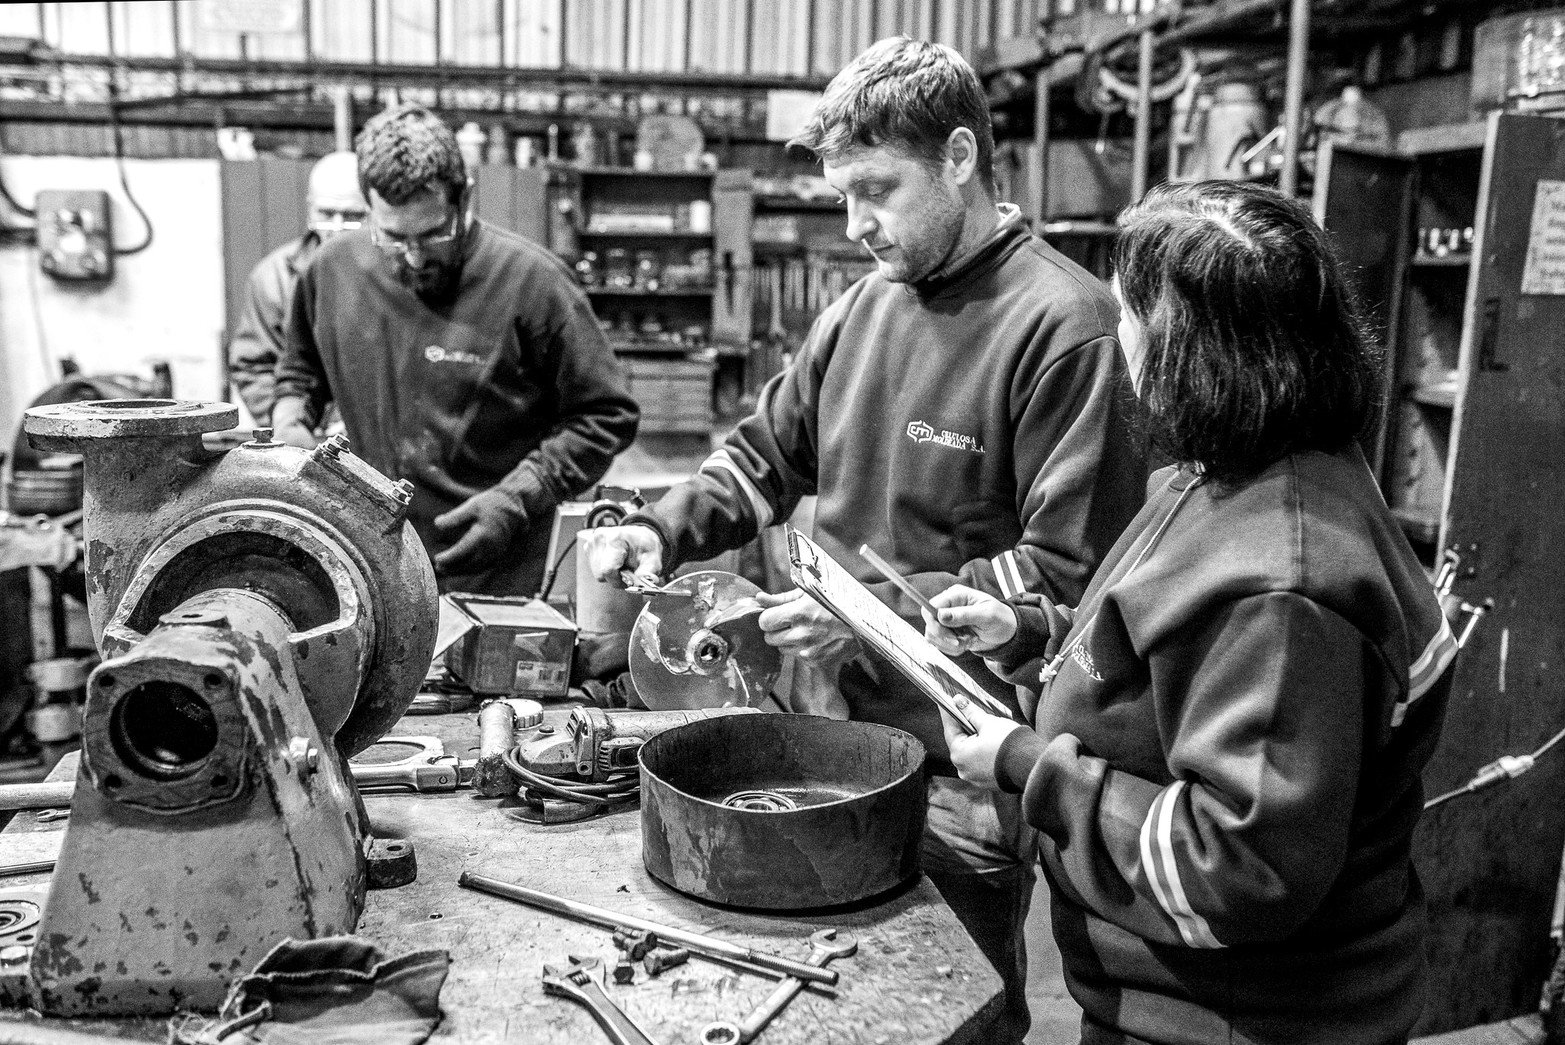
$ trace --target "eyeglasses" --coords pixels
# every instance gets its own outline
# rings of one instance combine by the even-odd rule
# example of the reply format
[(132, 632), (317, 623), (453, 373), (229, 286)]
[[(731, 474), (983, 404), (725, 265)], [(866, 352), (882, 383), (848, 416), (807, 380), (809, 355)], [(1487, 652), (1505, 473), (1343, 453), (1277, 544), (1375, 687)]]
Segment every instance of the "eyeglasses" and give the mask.
[(364, 220), (360, 213), (326, 211), (320, 213), (309, 222), (309, 229), (321, 235), (330, 235), (355, 230), (363, 226)]
[(415, 252), (421, 256), (437, 254), (451, 246), (458, 239), (458, 229), (462, 214), (458, 210), (442, 227), (423, 233), (406, 237), (386, 231), (376, 224), (371, 223), (371, 238), (376, 247), (389, 257), (403, 256), (411, 261)]

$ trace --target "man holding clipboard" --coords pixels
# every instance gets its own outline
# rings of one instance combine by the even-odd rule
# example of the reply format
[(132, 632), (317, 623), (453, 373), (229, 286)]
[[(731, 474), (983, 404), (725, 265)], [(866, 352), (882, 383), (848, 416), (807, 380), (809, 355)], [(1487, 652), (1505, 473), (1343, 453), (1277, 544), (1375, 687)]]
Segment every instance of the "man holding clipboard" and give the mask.
[[(873, 46), (833, 79), (810, 122), (794, 141), (822, 157), (826, 178), (847, 201), (847, 235), (874, 256), (878, 268), (822, 313), (793, 364), (765, 387), (756, 410), (691, 478), (617, 528), (583, 531), (587, 562), (598, 579), (622, 584), (622, 569), (651, 584), (672, 567), (743, 545), (766, 526), (787, 520), (803, 496), (818, 495), (814, 541), (900, 617), (920, 623), (919, 607), (856, 554), (867, 543), (926, 596), (958, 582), (1009, 599), (1031, 591), (1072, 602), (1142, 501), (1146, 471), (1126, 413), (1133, 401), (1115, 337), (1117, 310), (1106, 287), (1028, 231), (1016, 207), (995, 202), (992, 135), (984, 93), (972, 69), (949, 47), (894, 38)], [(764, 597), (759, 624), (771, 643), (835, 674), (852, 718), (894, 725), (917, 735), (929, 751), (930, 804), (923, 859), (925, 871), (1007, 983), (1006, 1012), (995, 1041), (1021, 1041), (1028, 1024), (1022, 930), (1034, 880), (1031, 836), (1015, 798), (956, 780), (936, 705), (879, 650), (861, 650), (852, 630), (814, 599), (795, 591)], [(955, 662), (1014, 712), (1018, 696), (967, 654)]]

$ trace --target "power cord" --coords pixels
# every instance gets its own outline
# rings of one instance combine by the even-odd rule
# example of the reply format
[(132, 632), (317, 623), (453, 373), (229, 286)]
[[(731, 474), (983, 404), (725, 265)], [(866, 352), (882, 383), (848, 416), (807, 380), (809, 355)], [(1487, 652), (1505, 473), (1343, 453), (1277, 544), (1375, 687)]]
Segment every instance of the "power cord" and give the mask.
[(577, 542), (580, 532), (573, 534), (545, 575), (540, 589), (535, 598), (539, 601), (545, 601), (552, 590), (557, 575), (566, 558)]
[(11, 192), (1, 176), (0, 178), (0, 196), (11, 210), (24, 217), (31, 218), (36, 217), (36, 210), (21, 205)]
[(125, 163), (122, 127), (120, 119), (120, 105), (118, 87), (111, 76), (108, 87), (109, 95), (108, 111), (110, 120), (112, 145), (121, 187), (126, 199), (139, 216), (145, 228), (144, 240), (135, 246), (123, 248), (113, 247), (114, 254), (118, 256), (128, 256), (144, 252), (154, 241), (153, 223), (129, 187)]
[(1465, 784), (1426, 801), (1423, 808), (1427, 811), (1453, 799), (1485, 789), (1503, 780), (1514, 779), (1529, 771), (1540, 757), (1565, 738), (1565, 729), (1562, 729), (1529, 755), (1505, 755), (1484, 766)]
[(546, 777), (522, 765), (519, 758), (520, 746), (508, 750), (502, 757), (506, 765), (526, 787), (563, 801), (600, 806), (613, 806), (636, 800), (640, 795), (639, 771), (612, 775), (605, 783), (576, 782)]

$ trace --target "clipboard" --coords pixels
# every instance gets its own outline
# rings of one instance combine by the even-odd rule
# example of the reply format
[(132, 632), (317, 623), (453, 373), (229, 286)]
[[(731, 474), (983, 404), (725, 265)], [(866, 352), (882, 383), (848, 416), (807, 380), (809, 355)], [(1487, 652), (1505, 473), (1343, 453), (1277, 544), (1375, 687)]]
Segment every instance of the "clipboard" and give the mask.
[(975, 680), (873, 594), (809, 538), (788, 525), (786, 535), (793, 582), (850, 627), (858, 637), (884, 655), (970, 734), (978, 732), (965, 710), (974, 704), (1006, 719), (1014, 719), (1011, 710), (981, 687)]

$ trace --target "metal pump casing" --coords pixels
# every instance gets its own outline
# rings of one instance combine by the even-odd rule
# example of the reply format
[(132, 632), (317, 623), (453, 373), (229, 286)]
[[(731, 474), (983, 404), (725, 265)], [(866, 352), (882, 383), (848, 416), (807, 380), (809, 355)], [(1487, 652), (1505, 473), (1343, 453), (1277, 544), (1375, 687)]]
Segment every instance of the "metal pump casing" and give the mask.
[(436, 588), (428, 558), (405, 517), (410, 492), (353, 456), (340, 438), (307, 452), (259, 437), (224, 453), (204, 449), (201, 434), (233, 428), (238, 411), (229, 405), (158, 400), (117, 400), (36, 408), (26, 413), (24, 428), (37, 448), (83, 454), (85, 461), (84, 525), (90, 621), (103, 661), (89, 679), (81, 763), (72, 814), (24, 978), (0, 969), (0, 993), (48, 1012), (69, 1015), (165, 1012), (220, 1004), (231, 978), (248, 971), (278, 940), (351, 932), (362, 910), (368, 826), (345, 760), (383, 735), (411, 702), (431, 660), (436, 622)]

